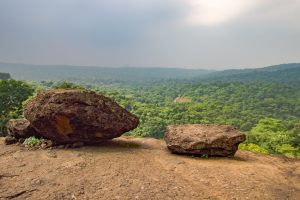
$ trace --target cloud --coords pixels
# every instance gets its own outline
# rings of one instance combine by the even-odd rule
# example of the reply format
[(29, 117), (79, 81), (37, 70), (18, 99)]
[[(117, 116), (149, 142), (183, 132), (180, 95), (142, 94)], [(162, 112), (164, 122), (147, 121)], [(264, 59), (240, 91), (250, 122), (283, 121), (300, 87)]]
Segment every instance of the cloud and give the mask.
[(295, 6), (296, 3), (299, 9), (299, 3), (300, 1), (296, 0), (238, 0), (240, 1), (234, 0), (186, 0), (190, 6), (190, 10), (187, 16), (187, 22), (192, 25), (206, 25), (204, 26), (218, 25), (224, 23), (233, 21), (246, 14), (257, 11), (266, 12), (268, 15), (271, 7), (273, 12), (284, 9), (289, 9), (289, 6)]
[(233, 0), (187, 0), (191, 7), (191, 10), (189, 14), (187, 19), (188, 23), (195, 25), (213, 25), (223, 23), (238, 17), (240, 15), (251, 9), (251, 8), (257, 4), (257, 1), (253, 0), (245, 0), (247, 1), (239, 0), (241, 1)]
[(295, 61), (299, 59), (300, 47), (300, 33), (299, 18), (300, 0), (121, 0), (28, 0), (24, 1), (16, 0), (0, 0), (0, 60), (14, 62), (38, 63), (53, 64), (59, 63), (89, 65), (121, 66), (125, 65), (144, 66), (174, 66), (203, 67), (261, 65), (283, 62)]

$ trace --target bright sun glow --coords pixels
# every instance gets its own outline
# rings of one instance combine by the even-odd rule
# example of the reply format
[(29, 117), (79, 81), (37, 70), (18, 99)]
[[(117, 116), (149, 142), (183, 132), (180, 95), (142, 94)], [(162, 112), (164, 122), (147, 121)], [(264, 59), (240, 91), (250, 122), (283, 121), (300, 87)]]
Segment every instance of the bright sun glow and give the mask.
[(191, 7), (191, 11), (188, 17), (188, 22), (195, 25), (214, 25), (229, 21), (237, 17), (241, 14), (247, 11), (255, 6), (260, 1), (256, 0), (187, 0)]

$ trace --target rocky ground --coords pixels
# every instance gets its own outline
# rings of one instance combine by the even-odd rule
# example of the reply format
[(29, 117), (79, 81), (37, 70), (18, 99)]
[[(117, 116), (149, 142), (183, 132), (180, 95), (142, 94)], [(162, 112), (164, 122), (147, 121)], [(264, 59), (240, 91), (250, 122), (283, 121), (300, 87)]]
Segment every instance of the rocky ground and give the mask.
[(280, 200), (287, 199), (300, 199), (300, 160), (264, 155), (260, 155), (244, 151), (238, 151), (235, 158), (199, 158), (175, 155), (169, 153), (163, 141), (154, 139), (144, 139), (123, 137), (97, 146), (91, 146), (74, 149), (30, 150), (18, 145), (5, 146), (2, 138), (0, 142), (0, 199), (54, 199), (60, 200), (67, 199), (147, 199), (176, 199), (180, 200), (205, 199), (276, 199)]

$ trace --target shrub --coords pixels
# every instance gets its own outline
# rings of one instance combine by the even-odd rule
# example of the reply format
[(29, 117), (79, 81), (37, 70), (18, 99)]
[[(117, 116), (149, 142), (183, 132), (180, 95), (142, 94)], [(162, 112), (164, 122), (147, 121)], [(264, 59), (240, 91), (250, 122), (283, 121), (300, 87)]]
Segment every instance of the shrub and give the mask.
[(282, 145), (277, 145), (276, 148), (276, 152), (277, 152), (284, 155), (288, 157), (298, 157), (299, 155), (299, 148), (296, 148), (292, 146), (289, 144), (284, 144)]
[(28, 97), (32, 95), (35, 89), (34, 89), (33, 85), (29, 85), (28, 83), (23, 81), (9, 80), (0, 80), (0, 137), (1, 135), (5, 136), (6, 135), (6, 131), (5, 126), (8, 120), (10, 119), (19, 117), (22, 113), (22, 102), (25, 101)]
[(28, 138), (24, 141), (24, 143), (23, 144), (30, 147), (34, 147), (38, 145), (40, 143), (40, 139), (37, 138), (33, 136)]
[(245, 144), (243, 143), (239, 145), (239, 149), (250, 151), (256, 153), (268, 154), (269, 153), (268, 150), (258, 145), (252, 143), (248, 144)]
[(57, 83), (53, 88), (56, 89), (83, 89), (85, 88), (80, 85), (74, 84), (75, 83), (65, 82), (61, 82)]

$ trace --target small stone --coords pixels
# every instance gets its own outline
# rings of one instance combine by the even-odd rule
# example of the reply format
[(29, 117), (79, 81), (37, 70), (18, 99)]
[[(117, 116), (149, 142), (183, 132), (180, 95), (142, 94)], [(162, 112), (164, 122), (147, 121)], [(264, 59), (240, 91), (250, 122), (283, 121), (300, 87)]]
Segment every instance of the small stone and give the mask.
[(60, 145), (55, 148), (59, 149), (64, 149), (66, 147), (64, 145)]
[(51, 151), (48, 151), (44, 154), (48, 157), (55, 158), (57, 158), (57, 156), (55, 152)]
[(185, 164), (185, 162), (183, 161), (178, 161), (177, 164)]
[(80, 153), (75, 153), (74, 156), (79, 157), (80, 157), (84, 154)]
[(46, 141), (47, 147), (53, 147), (54, 145), (53, 141), (52, 140), (48, 140)]
[(17, 141), (21, 144), (23, 144), (25, 140), (25, 138), (21, 138)]
[(77, 143), (73, 143), (72, 146), (74, 148), (79, 148), (85, 145), (84, 144), (83, 142), (75, 142)]
[(9, 145), (17, 143), (18, 141), (15, 137), (9, 136), (5, 137), (5, 140), (4, 141), (6, 145)]
[(16, 139), (23, 138), (27, 138), (33, 136), (39, 136), (39, 135), (33, 127), (31, 126), (30, 122), (26, 119), (12, 119), (10, 120), (9, 120), (7, 124), (6, 123), (8, 133), (13, 137), (18, 138)]
[(47, 148), (47, 144), (43, 143), (39, 146), (43, 149), (46, 149)]
[(20, 163), (20, 164), (16, 166), (18, 167), (25, 167), (27, 165), (24, 163)]
[(44, 182), (42, 180), (38, 179), (33, 179), (31, 182), (31, 184), (36, 185), (40, 185)]

